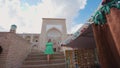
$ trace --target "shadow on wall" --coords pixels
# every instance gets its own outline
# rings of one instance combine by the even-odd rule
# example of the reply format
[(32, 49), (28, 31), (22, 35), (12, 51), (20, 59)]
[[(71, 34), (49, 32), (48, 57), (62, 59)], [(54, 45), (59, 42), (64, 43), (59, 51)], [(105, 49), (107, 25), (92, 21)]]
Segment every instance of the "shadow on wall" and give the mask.
[(2, 46), (0, 46), (0, 54), (1, 54), (3, 50)]

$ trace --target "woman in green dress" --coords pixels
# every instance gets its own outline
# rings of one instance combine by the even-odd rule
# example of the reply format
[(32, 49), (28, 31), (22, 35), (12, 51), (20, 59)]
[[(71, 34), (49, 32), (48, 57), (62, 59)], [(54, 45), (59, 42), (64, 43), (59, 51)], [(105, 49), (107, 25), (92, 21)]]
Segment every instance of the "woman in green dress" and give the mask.
[(52, 44), (51, 40), (50, 38), (46, 44), (46, 48), (44, 52), (45, 55), (46, 53), (48, 62), (50, 61), (50, 55), (53, 54), (54, 54), (53, 47), (53, 42)]

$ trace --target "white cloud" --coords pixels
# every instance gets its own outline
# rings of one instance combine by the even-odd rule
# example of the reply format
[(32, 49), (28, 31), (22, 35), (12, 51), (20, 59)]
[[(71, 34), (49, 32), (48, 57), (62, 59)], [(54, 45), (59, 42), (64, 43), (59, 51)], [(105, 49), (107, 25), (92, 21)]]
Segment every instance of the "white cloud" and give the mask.
[(7, 31), (2, 27), (0, 26), (0, 32)]
[[(10, 28), (10, 25), (15, 24), (18, 26), (17, 31), (17, 32), (21, 33), (25, 32), (36, 33), (40, 33), (41, 31), (42, 18), (66, 18), (67, 20), (67, 24), (68, 28), (70, 28), (70, 24), (74, 21), (73, 20), (80, 10), (85, 8), (86, 2), (86, 0), (68, 0), (70, 1), (66, 0), (43, 0), (39, 3), (36, 5), (32, 5), (32, 6), (27, 3), (21, 3), (20, 0), (0, 0), (0, 18), (1, 18), (0, 22), (0, 26), (1, 26), (7, 30), (8, 32)], [(67, 31), (70, 32), (70, 31), (71, 30)]]

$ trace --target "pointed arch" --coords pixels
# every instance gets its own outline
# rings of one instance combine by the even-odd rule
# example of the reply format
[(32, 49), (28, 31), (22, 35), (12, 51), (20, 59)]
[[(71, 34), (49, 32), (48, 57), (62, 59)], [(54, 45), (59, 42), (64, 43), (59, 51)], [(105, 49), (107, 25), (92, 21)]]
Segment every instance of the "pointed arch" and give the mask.
[(52, 30), (55, 30), (61, 33), (62, 34), (60, 30), (54, 27), (50, 28), (46, 33), (47, 33)]
[(52, 28), (48, 30), (46, 34), (47, 38), (47, 40), (49, 39), (56, 40), (54, 39), (58, 40), (56, 39), (61, 38), (62, 34), (59, 30), (55, 28)]

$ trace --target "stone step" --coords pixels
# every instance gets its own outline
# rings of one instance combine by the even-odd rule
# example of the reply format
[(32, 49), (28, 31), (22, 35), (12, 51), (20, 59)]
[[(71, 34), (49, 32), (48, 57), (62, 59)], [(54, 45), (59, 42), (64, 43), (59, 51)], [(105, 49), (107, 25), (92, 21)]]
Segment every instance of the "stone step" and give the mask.
[[(44, 54), (44, 52), (30, 52), (33, 54)], [(63, 54), (63, 52), (54, 52), (54, 54)]]
[(7, 58), (7, 56), (0, 56), (0, 60), (2, 58)]
[[(39, 56), (37, 57), (41, 56), (45, 56), (44, 57), (48, 55), (42, 54), (44, 55), (38, 54), (33, 54), (35, 55), (31, 54), (33, 55), (29, 54), (28, 57), (35, 57)], [(50, 56), (65, 56), (61, 54), (62, 55), (57, 54), (54, 54)]]
[(8, 52), (3, 52), (0, 54), (8, 54)]
[(57, 63), (53, 64), (48, 64), (36, 65), (24, 65), (20, 68), (65, 68), (66, 67), (66, 63)]
[(9, 53), (1, 53), (0, 55), (7, 55)]
[[(35, 56), (33, 57), (29, 57), (25, 59), (27, 60), (47, 60), (47, 56)], [(63, 59), (65, 57), (63, 56), (51, 56), (50, 59)]]
[(5, 57), (7, 57), (7, 55), (1, 55), (0, 58)]
[[(31, 53), (27, 56), (47, 56), (45, 54), (41, 53)], [(62, 53), (54, 53), (56, 54), (52, 54), (55, 55), (65, 55)]]
[(1, 58), (0, 59), (1, 60), (7, 60), (7, 58), (5, 57)]
[(7, 56), (8, 55), (4, 55), (0, 56), (0, 58), (6, 58)]
[(47, 59), (47, 55), (43, 54), (45, 53), (39, 52), (34, 52), (30, 53), (24, 62), (22, 68), (65, 68), (66, 64), (65, 63), (65, 58), (63, 53), (62, 52), (58, 53), (56, 53), (50, 56), (50, 63), (48, 63)]
[(65, 61), (65, 59), (58, 59), (54, 60), (50, 60), (50, 63), (47, 62), (49, 61), (45, 60), (35, 60), (33, 61), (29, 60), (24, 62), (23, 64), (26, 65), (34, 65), (47, 64), (59, 63), (64, 63)]
[[(42, 56), (46, 57), (48, 55), (42, 54), (35, 54), (33, 55), (29, 54), (28, 57), (38, 57)], [(52, 56), (65, 56), (61, 54), (52, 54), (54, 55), (49, 55)]]

